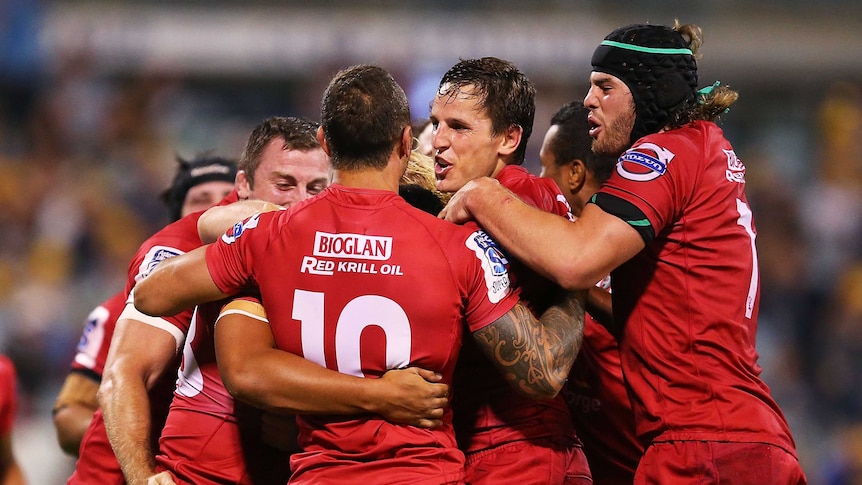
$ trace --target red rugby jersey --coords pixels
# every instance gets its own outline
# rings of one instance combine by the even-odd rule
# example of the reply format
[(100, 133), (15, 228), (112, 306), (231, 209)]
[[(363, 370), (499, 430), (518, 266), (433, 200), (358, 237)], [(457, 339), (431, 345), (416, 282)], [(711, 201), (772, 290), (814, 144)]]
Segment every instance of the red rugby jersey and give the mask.
[[(517, 303), (518, 291), (510, 288), (505, 259), (492, 239), (473, 225), (456, 226), (412, 207), (394, 192), (347, 188), (334, 183), (321, 195), (282, 211), (255, 216), (208, 248), (207, 263), (217, 285), (226, 293), (236, 292), (252, 282), (258, 282), (278, 347), (343, 373), (374, 378), (395, 367), (418, 366), (441, 373), (450, 385), (465, 326), (473, 332), (497, 320)], [(358, 483), (436, 483), (463, 479), (464, 456), (456, 447), (450, 412), (445, 413), (443, 426), (431, 430), (392, 424), (375, 415), (349, 416), (303, 416), (298, 419), (300, 430), (299, 442), (305, 451), (292, 456), (293, 483), (342, 483), (346, 475)]]
[[(197, 212), (189, 215), (165, 227), (143, 242), (129, 264), (126, 286), (122, 294), (127, 298), (136, 283), (151, 273), (160, 262), (199, 247), (203, 244), (197, 232), (197, 222), (203, 212)], [(67, 482), (70, 485), (99, 483), (108, 484), (121, 484), (125, 483), (119, 464), (114, 455), (108, 439), (102, 414), (100, 408), (95, 414), (82, 440), (79, 457), (75, 470)], [(175, 384), (176, 374), (167, 371), (150, 392), (153, 451), (157, 449), (157, 441), (166, 417)], [(164, 329), (172, 333), (175, 337), (182, 338), (188, 328), (188, 320), (191, 316), (191, 311), (186, 311), (185, 326), (175, 327), (183, 318), (170, 323), (164, 320)], [(236, 190), (225, 198), (220, 204), (230, 203), (237, 200)], [(104, 348), (109, 346), (110, 339), (103, 339)], [(106, 356), (108, 348), (98, 351)], [(119, 314), (113, 316), (114, 325)]]
[(123, 290), (110, 297), (90, 312), (85, 321), (83, 332), (78, 344), (76, 354), (71, 365), (71, 370), (82, 372), (100, 380), (104, 371), (104, 367), (117, 318), (126, 306), (127, 294)]
[[(473, 453), (514, 441), (553, 436), (575, 436), (569, 411), (562, 394), (550, 400), (536, 400), (522, 395), (514, 390), (472, 341), (466, 341), (456, 369), (453, 403), (455, 429), (460, 447), (468, 453)], [(497, 180), (527, 203), (544, 211), (554, 213), (572, 220), (570, 206), (553, 180), (537, 177), (519, 165), (507, 165), (497, 175)], [(511, 276), (521, 290), (521, 297), (537, 316), (551, 303), (549, 297), (557, 291), (554, 284), (515, 260), (511, 260)]]
[(643, 212), (657, 235), (646, 248), (612, 273), (614, 317), (624, 326), (620, 346), (623, 369), (631, 391), (638, 435), (644, 445), (656, 440), (713, 440), (773, 443), (795, 454), (795, 447), (784, 416), (760, 377), (755, 341), (759, 294), (759, 280), (754, 225), (745, 194), (745, 168), (715, 123), (699, 121), (682, 128), (643, 137), (620, 157), (615, 172), (600, 191), (633, 204)]

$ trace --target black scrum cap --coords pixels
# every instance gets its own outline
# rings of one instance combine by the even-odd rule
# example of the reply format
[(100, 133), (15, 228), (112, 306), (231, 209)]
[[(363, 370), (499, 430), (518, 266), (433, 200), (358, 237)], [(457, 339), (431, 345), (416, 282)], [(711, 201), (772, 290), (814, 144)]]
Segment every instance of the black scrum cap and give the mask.
[(161, 198), (168, 207), (172, 221), (180, 220), (183, 203), (188, 192), (193, 186), (212, 181), (222, 181), (234, 183), (237, 171), (237, 166), (235, 162), (217, 156), (203, 156), (190, 161), (178, 157), (179, 168), (170, 186), (161, 194)]
[(594, 71), (608, 73), (622, 80), (632, 92), (636, 109), (636, 119), (631, 139), (632, 143), (642, 136), (657, 132), (668, 123), (676, 110), (684, 104), (695, 100), (698, 82), (696, 61), (686, 39), (671, 27), (645, 24), (635, 24), (613, 30), (594, 51), (591, 63)]

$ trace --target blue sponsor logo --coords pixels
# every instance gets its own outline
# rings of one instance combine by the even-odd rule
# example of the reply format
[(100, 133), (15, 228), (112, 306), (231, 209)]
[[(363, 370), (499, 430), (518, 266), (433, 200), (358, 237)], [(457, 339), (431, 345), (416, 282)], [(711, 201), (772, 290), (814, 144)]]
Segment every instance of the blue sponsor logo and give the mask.
[(474, 241), (478, 247), (484, 254), (491, 266), (491, 271), (494, 276), (499, 276), (507, 273), (506, 265), (508, 261), (506, 257), (497, 244), (488, 234), (481, 230), (474, 233)]
[(232, 229), (229, 233), (229, 235), (235, 238), (239, 237), (242, 234), (244, 227), (242, 222), (239, 222), (234, 225)]
[(620, 162), (630, 162), (638, 164), (660, 174), (664, 174), (667, 169), (667, 165), (657, 158), (641, 152), (633, 151), (628, 151), (620, 157)]
[(151, 272), (155, 269), (157, 265), (163, 261), (182, 254), (181, 252), (164, 249), (157, 249), (153, 254), (152, 258), (148, 261), (147, 266), (147, 273)]
[(489, 247), (485, 250), (485, 254), (491, 266), (491, 273), (495, 276), (506, 274), (506, 259), (500, 251), (500, 250), (495, 247)]

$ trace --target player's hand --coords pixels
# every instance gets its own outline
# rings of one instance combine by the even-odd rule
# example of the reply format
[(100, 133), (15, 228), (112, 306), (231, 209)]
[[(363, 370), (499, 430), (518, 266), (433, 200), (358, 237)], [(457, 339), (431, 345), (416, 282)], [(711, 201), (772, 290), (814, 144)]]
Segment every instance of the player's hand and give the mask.
[(261, 438), (264, 443), (279, 450), (292, 453), (301, 450), (297, 443), (298, 430), (295, 415), (291, 414), (284, 414), (264, 413), (262, 417), (262, 423)]
[(154, 475), (148, 477), (147, 481), (147, 485), (177, 485), (172, 476), (168, 471), (164, 471)]
[(494, 185), (500, 185), (495, 179), (485, 177), (472, 180), (466, 184), (453, 195), (438, 217), (458, 224), (462, 224), (466, 222), (475, 219), (467, 207), (467, 200), (476, 197), (481, 197), (480, 193)]
[(447, 384), (440, 383), (442, 376), (436, 372), (414, 367), (404, 369), (387, 371), (376, 383), (383, 387), (378, 413), (391, 422), (416, 426), (422, 428), (433, 428), (441, 425), (445, 409), (449, 402), (449, 388)]

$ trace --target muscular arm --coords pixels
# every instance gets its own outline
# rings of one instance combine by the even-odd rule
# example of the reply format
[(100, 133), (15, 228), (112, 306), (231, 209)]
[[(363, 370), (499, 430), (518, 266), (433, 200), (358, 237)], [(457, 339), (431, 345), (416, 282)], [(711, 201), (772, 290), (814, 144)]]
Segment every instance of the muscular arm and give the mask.
[(529, 397), (540, 399), (549, 399), (555, 397), (567, 379), (571, 367), (580, 349), (583, 337), (584, 313), (583, 304), (585, 296), (585, 291), (570, 292), (563, 292), (558, 302), (547, 309), (538, 321), (524, 303), (519, 303), (505, 315), (493, 323), (473, 333), (473, 337), (479, 347), (503, 374), (505, 378), (516, 390)]
[(98, 407), (97, 393), (99, 388), (99, 382), (93, 378), (78, 372), (70, 372), (67, 376), (55, 402), (53, 410), (53, 418), (59, 444), (64, 452), (69, 455), (78, 456), (81, 441), (92, 419), (94, 413)]
[(441, 214), (447, 220), (458, 222), (474, 219), (515, 257), (533, 269), (567, 289), (588, 289), (618, 266), (632, 257), (645, 247), (643, 240), (636, 230), (617, 217), (605, 212), (594, 204), (587, 204), (579, 218), (573, 223), (558, 216), (527, 205), (493, 179), (481, 178), (470, 182), (455, 194)]
[(176, 337), (168, 331), (137, 320), (121, 316), (117, 322), (98, 395), (109, 440), (129, 485), (145, 484), (149, 476), (155, 473), (154, 454), (150, 442), (151, 426), (150, 404), (148, 392), (159, 378), (173, 363), (178, 351), (178, 343)]
[(215, 328), (215, 343), (219, 369), (226, 388), (237, 399), (267, 410), (300, 414), (324, 413), (329, 414), (351, 414), (370, 413), (379, 414), (389, 421), (427, 428), (438, 426), (448, 403), (448, 386), (439, 382), (440, 376), (430, 371), (414, 368), (386, 372), (381, 379), (361, 378), (333, 371), (296, 355), (276, 349), (271, 330), (267, 322), (236, 313), (222, 315)]
[(212, 207), (202, 214), (198, 221), (198, 230), (201, 240), (205, 243), (210, 243), (214, 242), (237, 222), (242, 221), (256, 213), (280, 210), (282, 207), (272, 203), (259, 200), (243, 200), (228, 205)]
[(0, 437), (0, 485), (26, 485), (26, 481), (20, 467), (15, 459), (12, 448), (11, 435), (12, 434), (8, 433)]

